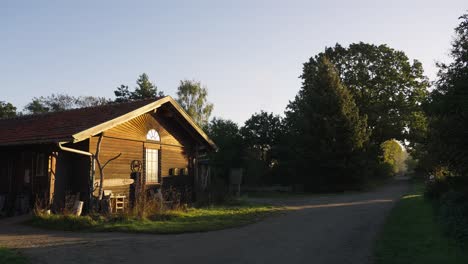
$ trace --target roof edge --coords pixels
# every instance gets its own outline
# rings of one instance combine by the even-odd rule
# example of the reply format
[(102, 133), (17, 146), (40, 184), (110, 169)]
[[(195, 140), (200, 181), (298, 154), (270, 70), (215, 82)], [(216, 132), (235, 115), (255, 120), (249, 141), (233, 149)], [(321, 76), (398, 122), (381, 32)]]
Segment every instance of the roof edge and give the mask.
[(162, 105), (166, 103), (171, 103), (174, 107), (207, 143), (211, 147), (215, 150), (218, 149), (216, 145), (208, 136), (195, 122), (177, 102), (170, 96), (166, 96), (162, 98), (143, 106), (123, 115), (120, 116), (105, 122), (72, 135), (73, 139), (73, 143), (79, 142), (101, 133), (107, 130), (117, 126), (130, 120), (145, 113), (149, 112), (158, 108)]

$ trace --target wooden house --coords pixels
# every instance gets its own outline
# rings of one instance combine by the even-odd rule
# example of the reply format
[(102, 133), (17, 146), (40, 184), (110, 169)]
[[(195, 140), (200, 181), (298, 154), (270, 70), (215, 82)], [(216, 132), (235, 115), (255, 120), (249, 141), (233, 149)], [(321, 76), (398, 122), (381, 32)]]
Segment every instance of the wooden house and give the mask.
[[(196, 188), (204, 179), (206, 168), (202, 168), (200, 161), (207, 152), (215, 150), (216, 146), (203, 131), (188, 115), (173, 98), (168, 96), (155, 99), (135, 101), (36, 115), (32, 115), (0, 120), (0, 211), (15, 213), (23, 213), (29, 211), (38, 201), (54, 204), (56, 208), (63, 208), (68, 194), (78, 194), (81, 201), (89, 201), (92, 195), (96, 195), (100, 185), (101, 172), (98, 166), (107, 164), (103, 170), (103, 190), (108, 194), (119, 195), (131, 200), (131, 190), (135, 187), (136, 181), (143, 181), (147, 189), (158, 189), (173, 185), (184, 185), (190, 188)], [(139, 175), (139, 179), (134, 178)]]

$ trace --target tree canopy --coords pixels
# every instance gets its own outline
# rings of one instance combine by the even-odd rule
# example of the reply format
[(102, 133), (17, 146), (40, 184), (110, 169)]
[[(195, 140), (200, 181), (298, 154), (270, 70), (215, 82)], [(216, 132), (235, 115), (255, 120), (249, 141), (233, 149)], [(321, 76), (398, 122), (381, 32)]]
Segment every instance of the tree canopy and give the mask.
[(149, 76), (145, 73), (142, 73), (138, 78), (136, 82), (137, 86), (135, 87), (134, 91), (130, 91), (128, 86), (123, 84), (117, 88), (114, 92), (116, 98), (115, 99), (116, 102), (125, 102), (135, 100), (148, 99), (155, 98), (159, 96), (164, 96), (164, 93), (161, 91), (158, 92), (158, 88), (154, 83), (149, 80)]
[(213, 104), (207, 101), (208, 92), (206, 87), (202, 87), (201, 83), (197, 81), (187, 80), (182, 80), (177, 90), (177, 101), (184, 109), (196, 122), (196, 123), (202, 127), (206, 127), (209, 121), (213, 108)]
[(217, 144), (218, 148), (217, 152), (210, 153), (210, 161), (212, 166), (220, 170), (221, 177), (227, 177), (230, 168), (236, 168), (241, 166), (242, 154), (243, 149), (242, 146), (242, 140), (238, 125), (230, 120), (217, 118), (213, 118), (207, 127), (207, 132), (211, 139)]
[(244, 142), (248, 147), (258, 150), (261, 154), (261, 159), (266, 162), (269, 162), (271, 158), (271, 154), (270, 153), (273, 147), (278, 144), (278, 141), (283, 131), (282, 126), (283, 126), (281, 118), (279, 115), (275, 115), (272, 113), (268, 113), (264, 111), (260, 111), (260, 113), (256, 113), (251, 116), (245, 123), (241, 130), (241, 134), (243, 138)]
[(16, 107), (14, 106), (10, 103), (2, 101), (0, 101), (0, 118), (7, 118), (14, 117), (17, 115), (16, 111)]
[(333, 65), (324, 55), (323, 56), (304, 65), (303, 85), (295, 99), (288, 105), (286, 113), (286, 125), (289, 130), (288, 138), (292, 153), (288, 155), (291, 159), (289, 165), (296, 169), (296, 174), (302, 174), (301, 182), (307, 182), (311, 185), (322, 188), (328, 188), (349, 182), (347, 177), (352, 178), (353, 174), (350, 168), (350, 161), (353, 155), (359, 152), (369, 137), (365, 115), (361, 115), (352, 95), (346, 86), (342, 84), (337, 71)]
[(460, 23), (455, 29), (455, 35), (450, 53), (453, 60), (450, 64), (438, 63), (439, 68), (438, 77), (435, 89), (431, 92), (430, 101), (427, 107), (427, 111), (430, 118), (429, 134), (427, 142), (426, 155), (433, 165), (439, 164), (447, 167), (456, 174), (468, 176), (468, 139), (467, 135), (468, 127), (468, 14), (464, 14), (460, 18)]
[(26, 105), (24, 109), (27, 113), (33, 114), (37, 114), (49, 112), (53, 112), (60, 111), (77, 108), (89, 107), (107, 104), (111, 101), (108, 99), (103, 97), (85, 96), (72, 96), (65, 94), (53, 94), (49, 96), (34, 97), (31, 102)]
[(405, 161), (407, 156), (405, 151), (401, 145), (395, 140), (391, 140), (387, 140), (381, 144), (383, 162), (387, 164), (392, 168), (392, 172), (395, 174), (404, 171), (405, 167)]
[(333, 64), (337, 70), (342, 82), (350, 91), (353, 96), (357, 106), (362, 114), (367, 115), (367, 122), (371, 135), (371, 141), (378, 145), (387, 140), (394, 138), (398, 140), (407, 140), (411, 142), (419, 140), (426, 125), (426, 121), (424, 113), (420, 106), (426, 100), (429, 82), (423, 71), (422, 64), (416, 60), (411, 63), (404, 52), (392, 49), (386, 45), (375, 45), (360, 42), (352, 44), (348, 47), (344, 47), (338, 44), (311, 58), (304, 66), (303, 78), (315, 70), (315, 66), (322, 57), (327, 57)]

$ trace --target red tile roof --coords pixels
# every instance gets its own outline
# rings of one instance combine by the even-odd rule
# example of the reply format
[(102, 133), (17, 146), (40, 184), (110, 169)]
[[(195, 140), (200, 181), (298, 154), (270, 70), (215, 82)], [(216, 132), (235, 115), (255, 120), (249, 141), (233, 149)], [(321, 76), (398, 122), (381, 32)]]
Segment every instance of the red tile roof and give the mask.
[(85, 108), (69, 110), (58, 112), (35, 115), (22, 116), (14, 118), (0, 119), (0, 145), (20, 144), (41, 143), (45, 143), (71, 140), (73, 135), (77, 133), (113, 119), (151, 103), (156, 101), (161, 98), (135, 101), (124, 103), (115, 103), (107, 105)]

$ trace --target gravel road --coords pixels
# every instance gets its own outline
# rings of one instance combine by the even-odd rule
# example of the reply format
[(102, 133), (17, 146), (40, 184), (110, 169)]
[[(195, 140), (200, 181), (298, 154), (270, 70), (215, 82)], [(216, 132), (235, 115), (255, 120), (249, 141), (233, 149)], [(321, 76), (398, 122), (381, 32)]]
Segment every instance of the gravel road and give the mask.
[(5, 219), (0, 221), (0, 245), (17, 248), (31, 259), (31, 263), (113, 263), (217, 263), (270, 263), (292, 264), (296, 263), (333, 264), (355, 263), (359, 264), (372, 263), (372, 246), (380, 228), (393, 205), (408, 189), (408, 181), (394, 181), (386, 186), (370, 192), (323, 196), (295, 197), (284, 199), (264, 199), (263, 201), (286, 206), (290, 210), (283, 214), (271, 217), (261, 222), (243, 227), (212, 232), (172, 235), (154, 235), (115, 233), (81, 233), (48, 231), (20, 225), (14, 222), (19, 219)]

